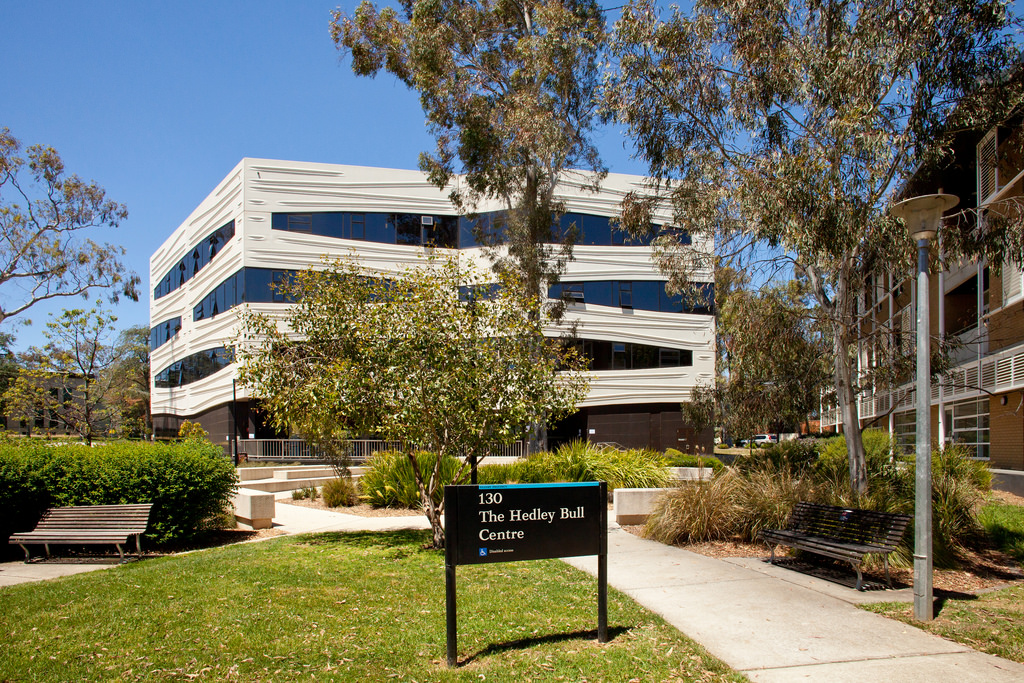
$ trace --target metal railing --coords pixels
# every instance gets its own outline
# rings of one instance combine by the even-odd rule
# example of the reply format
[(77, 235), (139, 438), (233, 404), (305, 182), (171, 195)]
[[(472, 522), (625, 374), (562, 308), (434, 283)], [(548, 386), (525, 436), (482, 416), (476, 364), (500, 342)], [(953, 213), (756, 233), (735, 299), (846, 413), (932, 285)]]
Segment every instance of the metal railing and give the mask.
[[(239, 456), (251, 461), (322, 463), (328, 460), (327, 454), (306, 441), (299, 439), (239, 439), (238, 444)], [(365, 439), (356, 439), (347, 441), (353, 465), (366, 462), (375, 452), (401, 449), (402, 444), (397, 441), (392, 441)], [(527, 457), (529, 451), (528, 442), (518, 441), (506, 446), (502, 445), (491, 450), (488, 457), (517, 458)]]

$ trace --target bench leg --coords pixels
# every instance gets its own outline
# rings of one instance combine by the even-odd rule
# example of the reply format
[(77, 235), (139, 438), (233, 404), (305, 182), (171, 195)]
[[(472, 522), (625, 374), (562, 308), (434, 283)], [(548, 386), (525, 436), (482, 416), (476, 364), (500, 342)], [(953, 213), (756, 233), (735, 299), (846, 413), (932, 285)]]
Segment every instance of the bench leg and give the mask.
[(19, 543), (21, 547), (25, 554), (25, 562), (28, 563), (30, 562), (30, 552), (27, 546)]
[(140, 560), (141, 558), (141, 534), (137, 534), (136, 537), (137, 555)]
[(857, 575), (856, 590), (861, 591), (863, 590), (863, 581), (862, 574), (859, 562), (851, 561), (851, 564), (855, 570)]
[(47, 558), (51, 557), (50, 556), (50, 552), (49, 545), (48, 543), (44, 545), (45, 553)]
[(883, 562), (885, 573), (886, 581), (889, 589), (892, 589), (892, 585), (888, 566), (887, 557), (883, 555)]
[(115, 545), (119, 553), (120, 558), (120, 562), (123, 563), (125, 562), (124, 558), (124, 554), (122, 546), (122, 544), (118, 543), (115, 544)]
[(775, 552), (778, 546), (777, 545), (769, 544), (770, 551), (771, 555), (770, 560), (770, 564), (774, 564), (775, 562)]

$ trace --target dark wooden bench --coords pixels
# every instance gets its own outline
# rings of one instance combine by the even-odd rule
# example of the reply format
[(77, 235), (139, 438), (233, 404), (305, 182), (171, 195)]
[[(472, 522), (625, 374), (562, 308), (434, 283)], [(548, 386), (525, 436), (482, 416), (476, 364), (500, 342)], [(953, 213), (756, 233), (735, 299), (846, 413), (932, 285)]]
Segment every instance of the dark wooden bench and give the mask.
[(50, 556), (50, 544), (114, 544), (117, 548), (121, 561), (125, 562), (123, 547), (134, 535), (138, 554), (141, 558), (141, 535), (147, 530), (152, 503), (139, 504), (78, 506), (47, 509), (33, 531), (12, 534), (8, 542), (12, 544), (19, 544), (25, 552), (27, 563), (30, 559), (29, 545), (44, 545), (47, 557)]
[(780, 545), (850, 562), (857, 574), (856, 590), (863, 590), (861, 563), (866, 555), (880, 555), (883, 561), (887, 584), (891, 587), (887, 557), (898, 546), (912, 518), (907, 515), (846, 508), (801, 502), (795, 506), (786, 529), (762, 530), (758, 536), (771, 547), (771, 562), (775, 563), (775, 550)]

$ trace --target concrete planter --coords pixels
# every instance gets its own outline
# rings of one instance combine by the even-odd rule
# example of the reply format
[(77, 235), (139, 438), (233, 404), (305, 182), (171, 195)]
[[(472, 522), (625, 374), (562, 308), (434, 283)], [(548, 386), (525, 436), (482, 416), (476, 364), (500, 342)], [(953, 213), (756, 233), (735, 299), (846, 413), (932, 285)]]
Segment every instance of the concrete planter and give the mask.
[(670, 467), (669, 469), (672, 481), (709, 481), (713, 476), (713, 469), (710, 467)]
[(645, 523), (657, 499), (663, 494), (673, 489), (667, 488), (619, 488), (614, 491), (613, 496), (615, 521), (621, 525), (636, 525)]
[(270, 528), (276, 511), (275, 497), (273, 493), (246, 488), (239, 488), (232, 498), (235, 518), (239, 526), (253, 530)]

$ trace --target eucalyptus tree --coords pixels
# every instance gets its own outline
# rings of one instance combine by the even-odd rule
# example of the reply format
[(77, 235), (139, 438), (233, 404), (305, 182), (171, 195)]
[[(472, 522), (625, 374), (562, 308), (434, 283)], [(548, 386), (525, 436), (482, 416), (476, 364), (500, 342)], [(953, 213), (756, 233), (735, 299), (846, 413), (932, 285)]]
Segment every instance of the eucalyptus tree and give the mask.
[(113, 343), (115, 316), (101, 309), (71, 309), (51, 318), (43, 332), (46, 342), (41, 348), (34, 347), (24, 354), (16, 379), (8, 388), (5, 396), (10, 416), (31, 421), (33, 411), (55, 420), (66, 429), (77, 434), (87, 443), (109, 432), (117, 417), (117, 407), (111, 403), (113, 377), (109, 372), (117, 360)]
[[(350, 260), (327, 261), (281, 285), (282, 294), (296, 302), (282, 320), (247, 311), (243, 316), (243, 334), (237, 346), (240, 382), (249, 387), (273, 421), (282, 429), (298, 431), (313, 442), (336, 441), (350, 435), (373, 435), (400, 443), (413, 468), (424, 512), (431, 522), (435, 547), (443, 545), (442, 503), (435, 502), (443, 457), (474, 456), (478, 462), (492, 447), (524, 437), (530, 424), (547, 418), (558, 419), (572, 412), (586, 393), (588, 382), (584, 362), (571, 347), (554, 338), (537, 347), (549, 318), (528, 315), (537, 307), (536, 298), (524, 295), (510, 276), (486, 279), (453, 259), (429, 259), (425, 264), (384, 277)], [(439, 456), (432, 471), (422, 471), (415, 455), (418, 450), (430, 450)]]
[[(672, 201), (676, 223), (690, 232), (715, 234), (720, 249), (729, 249), (741, 238), (775, 254), (774, 266), (787, 259), (786, 270), (806, 281), (832, 344), (832, 375), (848, 446), (851, 480), (857, 493), (867, 489), (857, 398), (860, 387), (853, 352), (862, 323), (857, 300), (872, 272), (887, 271), (898, 275), (911, 272), (915, 248), (902, 225), (885, 213), (893, 194), (918, 166), (937, 163), (949, 150), (946, 140), (960, 128), (985, 127), (1020, 99), (1014, 87), (979, 88), (979, 83), (998, 83), (1019, 54), (1010, 29), (1016, 20), (1001, 0), (763, 0), (698, 0), (688, 13), (675, 8), (662, 20), (653, 0), (634, 0), (626, 6), (613, 34), (612, 51), (618, 71), (607, 80), (607, 109), (627, 125), (660, 188)], [(680, 245), (662, 238), (661, 261), (683, 282), (687, 274), (678, 270)], [(648, 201), (629, 202), (623, 216), (643, 226)], [(957, 235), (945, 240), (945, 247), (967, 246), (972, 240)]]
[(339, 49), (350, 56), (353, 72), (368, 77), (386, 71), (418, 93), (437, 149), (420, 155), (420, 167), (439, 189), (451, 188), (451, 199), (461, 211), (473, 215), (484, 200), (498, 201), (506, 212), (502, 223), (477, 229), (497, 269), (514, 272), (524, 291), (533, 297), (557, 281), (571, 255), (572, 235), (564, 235), (553, 218), (565, 210), (556, 196), (556, 187), (570, 176), (573, 182), (595, 191), (606, 173), (590, 135), (594, 128), (600, 62), (607, 38), (601, 7), (591, 0), (400, 0), (398, 10), (363, 1), (351, 17), (335, 11), (330, 30)]
[(152, 422), (150, 408), (150, 327), (137, 324), (121, 331), (114, 345), (115, 360), (110, 369), (112, 390), (111, 399), (119, 413), (120, 428), (123, 435), (145, 436), (151, 433)]
[(126, 207), (107, 198), (104, 188), (66, 172), (61, 156), (51, 147), (32, 145), (22, 152), (21, 142), (4, 126), (0, 131), (0, 323), (24, 312), (41, 301), (62, 297), (85, 295), (95, 288), (107, 288), (115, 302), (121, 294), (137, 301), (139, 277), (126, 269), (122, 261), (125, 251), (121, 246), (97, 243), (87, 235), (103, 227), (115, 228), (128, 217)]
[(716, 327), (718, 350), (716, 381), (695, 386), (691, 400), (682, 406), (688, 420), (702, 426), (716, 426), (730, 438), (747, 438), (760, 431), (791, 431), (817, 410), (829, 380), (830, 346), (810, 305), (806, 285), (797, 280), (753, 289), (744, 275), (726, 266), (716, 271)]

